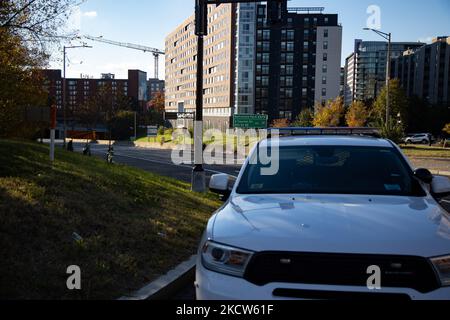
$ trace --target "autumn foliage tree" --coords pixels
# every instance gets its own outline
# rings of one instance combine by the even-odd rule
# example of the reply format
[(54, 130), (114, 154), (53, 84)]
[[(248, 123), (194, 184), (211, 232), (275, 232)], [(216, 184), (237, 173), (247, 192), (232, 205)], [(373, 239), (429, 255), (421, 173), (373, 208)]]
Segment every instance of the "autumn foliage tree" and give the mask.
[(147, 107), (144, 111), (143, 119), (143, 123), (140, 125), (163, 125), (164, 114), (165, 106), (165, 96), (163, 92), (158, 92), (153, 95), (151, 100), (147, 103)]
[(446, 133), (448, 135), (450, 135), (450, 123), (449, 123), (444, 127), (443, 132)]
[(314, 116), (314, 112), (312, 109), (306, 108), (302, 110), (296, 119), (292, 124), (293, 126), (298, 127), (311, 127), (313, 126)]
[(0, 28), (0, 136), (33, 137), (33, 130), (37, 131), (41, 128), (34, 128), (35, 124), (25, 123), (24, 113), (27, 107), (47, 106), (47, 101), (46, 95), (43, 89), (43, 84), (41, 76), (37, 68), (43, 65), (43, 58), (31, 52), (22, 44), (20, 38), (11, 34), (4, 29)]
[(345, 110), (344, 102), (342, 97), (337, 97), (336, 99), (327, 101), (324, 105), (320, 104), (316, 104), (316, 111), (313, 123), (315, 127), (337, 127), (341, 125), (343, 121), (341, 120), (344, 118)]
[(367, 123), (369, 118), (370, 113), (368, 109), (362, 101), (354, 101), (349, 108), (346, 115), (346, 121), (348, 126), (351, 127), (362, 127), (366, 126)]
[(281, 119), (275, 119), (272, 123), (272, 127), (275, 128), (285, 128), (290, 126), (290, 121), (287, 119), (283, 118)]
[(0, 136), (15, 136), (32, 138), (35, 132), (41, 130), (41, 124), (30, 120), (25, 116), (27, 108), (43, 107), (48, 108), (51, 103), (48, 99), (45, 89), (45, 82), (39, 70), (47, 65), (48, 59), (49, 46), (58, 44), (67, 34), (63, 35), (62, 30), (73, 6), (81, 2), (74, 0), (0, 0)]

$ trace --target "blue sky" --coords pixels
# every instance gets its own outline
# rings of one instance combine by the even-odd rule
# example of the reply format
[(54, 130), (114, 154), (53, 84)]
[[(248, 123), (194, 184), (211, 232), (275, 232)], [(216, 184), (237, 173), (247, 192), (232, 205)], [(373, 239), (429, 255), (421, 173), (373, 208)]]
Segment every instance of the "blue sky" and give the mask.
[[(340, 22), (344, 27), (343, 44), (343, 59), (352, 52), (354, 39), (359, 38), (366, 40), (383, 40), (378, 36), (361, 29), (366, 26), (368, 17), (367, 8), (372, 5), (377, 5), (381, 10), (381, 31), (392, 32), (394, 41), (430, 41), (433, 37), (441, 35), (450, 35), (450, 0), (444, 0), (394, 0), (311, 0), (307, 1), (293, 0), (288, 3), (290, 7), (305, 6), (322, 6), (326, 8), (326, 13), (338, 13)], [(164, 49), (164, 39), (176, 26), (193, 13), (194, 0), (129, 0), (125, 1), (113, 0), (87, 0), (74, 15), (70, 25), (80, 29), (82, 34), (88, 34), (94, 36), (103, 36), (108, 39), (139, 44)], [(141, 69), (153, 75), (153, 58), (151, 54), (103, 44), (89, 42), (95, 48), (70, 50), (69, 57), (68, 76), (77, 77), (83, 74), (97, 77), (102, 73), (115, 73), (117, 78), (127, 78), (127, 69)], [(61, 54), (55, 51), (51, 67), (61, 68)], [(160, 62), (160, 77), (164, 77), (164, 58)]]

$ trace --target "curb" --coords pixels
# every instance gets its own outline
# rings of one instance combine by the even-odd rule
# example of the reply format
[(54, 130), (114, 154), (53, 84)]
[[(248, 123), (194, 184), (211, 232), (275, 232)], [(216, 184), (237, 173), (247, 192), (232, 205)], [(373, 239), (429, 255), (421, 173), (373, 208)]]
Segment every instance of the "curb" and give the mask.
[(195, 268), (197, 257), (196, 255), (167, 273), (167, 274), (148, 284), (139, 290), (135, 292), (120, 298), (117, 300), (126, 301), (155, 300), (169, 300), (181, 289), (191, 283), (194, 285), (195, 273)]

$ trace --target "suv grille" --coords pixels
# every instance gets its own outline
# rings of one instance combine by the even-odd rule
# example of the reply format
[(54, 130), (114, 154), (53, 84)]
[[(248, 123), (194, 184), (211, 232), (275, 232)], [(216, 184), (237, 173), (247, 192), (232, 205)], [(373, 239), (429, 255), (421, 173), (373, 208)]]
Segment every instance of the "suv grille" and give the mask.
[(424, 258), (405, 256), (372, 255), (336, 254), (297, 253), (265, 252), (254, 255), (247, 268), (244, 278), (253, 284), (261, 286), (274, 282), (331, 285), (355, 286), (366, 287), (369, 276), (367, 270), (369, 266), (375, 265), (380, 267), (382, 273), (381, 286), (395, 288), (411, 288), (425, 294), (440, 288), (440, 283), (430, 263)]

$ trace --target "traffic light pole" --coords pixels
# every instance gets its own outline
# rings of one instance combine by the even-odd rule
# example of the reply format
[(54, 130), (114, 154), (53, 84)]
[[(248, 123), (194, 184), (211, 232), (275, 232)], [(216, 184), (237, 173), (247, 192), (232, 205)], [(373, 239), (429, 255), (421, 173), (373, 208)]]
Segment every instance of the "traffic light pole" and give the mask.
[(197, 54), (197, 75), (196, 98), (196, 113), (194, 125), (194, 165), (192, 177), (192, 191), (197, 192), (206, 192), (206, 181), (205, 172), (203, 166), (203, 81), (204, 39), (208, 34), (208, 5), (213, 4), (217, 5), (224, 4), (254, 3), (267, 2), (271, 4), (271, 9), (276, 9), (274, 14), (269, 17), (272, 22), (277, 22), (281, 21), (282, 4), (287, 2), (287, 0), (268, 0), (264, 1), (258, 0), (195, 0), (195, 32), (198, 41)]

